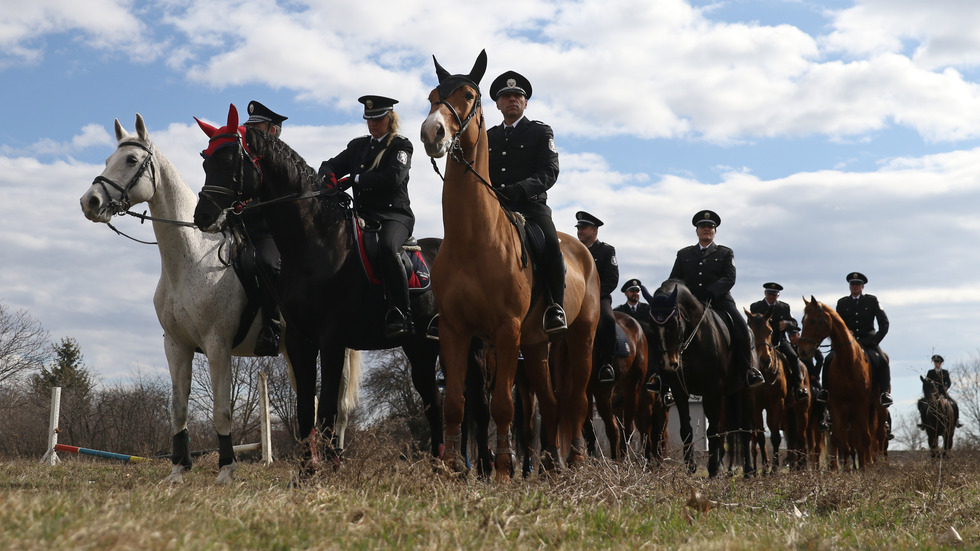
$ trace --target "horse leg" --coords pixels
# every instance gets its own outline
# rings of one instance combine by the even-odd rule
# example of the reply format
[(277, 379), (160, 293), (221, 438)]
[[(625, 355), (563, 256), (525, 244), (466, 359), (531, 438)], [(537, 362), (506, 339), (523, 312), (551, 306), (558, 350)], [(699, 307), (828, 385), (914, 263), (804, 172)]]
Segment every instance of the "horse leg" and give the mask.
[(594, 425), (594, 410), (596, 399), (594, 386), (590, 382), (589, 393), (589, 399), (587, 419), (583, 427), (583, 435), (585, 440), (588, 455), (594, 457), (598, 457), (597, 448), (597, 438)]
[(772, 446), (772, 459), (771, 472), (774, 473), (778, 471), (780, 465), (779, 456), (779, 450), (782, 439), (780, 431), (784, 427), (785, 413), (781, 403), (767, 410), (767, 421), (770, 432), (770, 439)]
[[(516, 464), (510, 436), (514, 415), (514, 407), (512, 390), (515, 378), (518, 360), (519, 325), (516, 319), (511, 326), (498, 332), (495, 339), (496, 355), (496, 372), (491, 403), (491, 413), (497, 428), (497, 442), (494, 461), (497, 482), (509, 482), (515, 473)], [(530, 354), (525, 353), (525, 366), (530, 374), (541, 368), (547, 373), (546, 344), (543, 350), (536, 350)]]
[[(607, 437), (610, 447), (610, 456), (614, 461), (622, 458), (621, 449), (621, 429), (612, 409), (612, 394), (613, 390), (612, 385), (606, 385), (600, 389), (595, 396), (595, 404), (600, 417), (603, 421)], [(593, 418), (590, 414), (586, 424), (591, 424)]]
[[(440, 458), (444, 450), (442, 400), (435, 381), (436, 362), (439, 352), (439, 344), (423, 337), (421, 341), (403, 345), (403, 350), (411, 365), (411, 373), (413, 385), (421, 397), (431, 436), (430, 452), (433, 457)], [(472, 362), (476, 360), (471, 357), (474, 350), (468, 357), (467, 370)]]
[(533, 439), (534, 433), (535, 399), (530, 390), (525, 371), (521, 365), (515, 375), (515, 404), (519, 405), (515, 411), (515, 431), (518, 442), (518, 448), (523, 455), (522, 468), (522, 475), (526, 478), (534, 471), (535, 461)]
[(714, 395), (713, 399), (708, 397), (704, 397), (703, 405), (707, 422), (706, 436), (708, 443), (708, 473), (709, 477), (713, 477), (717, 476), (722, 465), (722, 454), (723, 450), (722, 441), (722, 437), (719, 433), (720, 429), (722, 409), (722, 404), (720, 404), (724, 399)]
[(226, 351), (222, 353), (212, 353), (208, 356), (208, 360), (212, 390), (214, 398), (213, 423), (217, 433), (219, 448), (219, 473), (216, 483), (221, 484), (230, 484), (233, 480), (233, 475), (237, 467), (237, 461), (234, 453), (231, 434), (232, 422), (231, 390), (232, 384), (231, 353)]
[(697, 466), (694, 459), (693, 448), (693, 432), (691, 424), (690, 408), (687, 395), (674, 391), (676, 405), (679, 423), (679, 431), (682, 443), (684, 461), (690, 474), (695, 474)]
[[(565, 341), (568, 353), (565, 363), (558, 364), (560, 368), (556, 376), (559, 412), (558, 419), (560, 423), (559, 432), (561, 437), (569, 440), (570, 446), (567, 462), (570, 465), (583, 465), (585, 461), (585, 448), (582, 436), (583, 426), (587, 419), (588, 402), (587, 387), (591, 378), (593, 363), (593, 340), (595, 333), (595, 326), (585, 317), (584, 313), (580, 313), (579, 317), (571, 323)], [(605, 401), (611, 407), (611, 399)]]
[[(468, 358), (468, 371), (465, 389), (465, 416), (470, 418), (475, 429), (475, 443), (477, 451), (477, 471), (480, 477), (487, 478), (492, 474), (493, 466), (493, 459), (489, 445), (489, 430), (490, 416), (489, 401), (487, 393), (487, 367), (485, 362), (489, 361), (488, 354), (484, 354), (482, 342), (475, 338), (471, 342), (471, 351)], [(441, 436), (441, 417), (442, 413), (440, 408), (440, 432)], [(484, 361), (480, 361), (481, 356)]]
[(318, 351), (311, 343), (300, 338), (290, 338), (291, 332), (286, 331), (287, 361), (291, 371), (296, 393), (296, 409), (298, 432), (297, 439), (305, 443), (302, 458), (301, 475), (310, 474), (319, 467), (319, 455), (317, 445), (317, 436), (315, 428), (316, 404), (316, 358)]
[[(451, 472), (460, 473), (465, 471), (460, 456), (460, 428), (462, 423), (465, 404), (465, 394), (467, 359), (470, 351), (471, 337), (460, 334), (449, 323), (443, 323), (439, 326), (442, 367), (446, 379), (445, 396), (443, 406), (443, 412), (445, 423), (445, 450), (442, 458), (445, 465)], [(498, 436), (501, 429), (498, 424)]]
[(193, 351), (174, 342), (171, 337), (165, 334), (165, 351), (171, 372), (172, 390), (172, 422), (173, 436), (172, 471), (165, 481), (175, 485), (183, 482), (183, 473), (191, 469), (192, 463), (189, 447), (189, 434), (187, 429), (188, 411), (188, 406), (191, 382)]
[[(558, 404), (552, 385), (549, 364), (547, 343), (542, 343), (522, 347), (525, 371), (528, 381), (538, 400), (541, 419), (541, 442), (542, 464), (543, 470), (548, 471), (557, 469), (560, 465), (558, 419)], [(552, 363), (557, 366), (563, 364), (564, 342), (558, 342), (552, 348)], [(492, 406), (496, 410), (496, 403)], [(494, 420), (498, 419), (495, 413)]]
[(334, 430), (339, 404), (338, 396), (343, 374), (345, 355), (345, 347), (336, 343), (332, 343), (321, 347), (320, 352), (321, 383), (320, 388), (319, 403), (317, 407), (316, 424), (318, 432), (324, 435), (326, 443), (326, 452), (335, 469), (340, 467), (340, 457), (336, 437)]

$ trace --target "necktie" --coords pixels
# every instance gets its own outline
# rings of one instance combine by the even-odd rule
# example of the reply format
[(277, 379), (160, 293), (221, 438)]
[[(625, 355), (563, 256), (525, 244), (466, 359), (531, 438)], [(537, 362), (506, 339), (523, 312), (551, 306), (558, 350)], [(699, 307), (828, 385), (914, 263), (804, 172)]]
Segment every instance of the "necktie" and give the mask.
[(634, 313), (636, 312), (636, 307), (634, 306), (629, 307), (631, 308), (631, 312)]
[(511, 126), (505, 126), (504, 131), (504, 133), (505, 139), (509, 139), (513, 131), (513, 127)]

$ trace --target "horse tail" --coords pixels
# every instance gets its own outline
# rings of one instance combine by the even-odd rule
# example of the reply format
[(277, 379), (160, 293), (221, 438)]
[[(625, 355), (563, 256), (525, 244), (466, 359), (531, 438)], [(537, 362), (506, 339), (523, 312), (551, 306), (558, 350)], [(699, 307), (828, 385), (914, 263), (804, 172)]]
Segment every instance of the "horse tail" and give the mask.
[(361, 352), (357, 350), (346, 349), (345, 354), (345, 364), (338, 396), (338, 413), (342, 415), (346, 418), (351, 411), (357, 406), (359, 397), (361, 382)]

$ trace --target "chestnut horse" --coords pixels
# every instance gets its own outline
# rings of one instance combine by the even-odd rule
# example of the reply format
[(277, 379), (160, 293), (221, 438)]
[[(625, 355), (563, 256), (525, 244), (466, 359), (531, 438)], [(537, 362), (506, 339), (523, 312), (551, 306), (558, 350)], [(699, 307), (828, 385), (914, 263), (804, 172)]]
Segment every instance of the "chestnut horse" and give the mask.
[[(922, 383), (923, 395), (919, 407), (921, 418), (921, 426), (926, 431), (931, 457), (945, 457), (948, 450), (952, 449), (956, 422), (953, 408), (948, 398), (942, 393), (934, 380), (920, 376)], [(941, 435), (943, 439), (943, 449), (938, 451), (938, 440)]]
[[(759, 360), (759, 367), (765, 378), (765, 384), (749, 391), (750, 402), (752, 402), (753, 462), (756, 454), (755, 446), (757, 445), (762, 458), (762, 472), (777, 472), (779, 465), (779, 449), (782, 438), (780, 432), (784, 428), (786, 419), (787, 380), (783, 366), (785, 359), (773, 346), (771, 340), (773, 331), (770, 324), (771, 314), (754, 314), (746, 309), (747, 323), (754, 337), (756, 350)], [(763, 426), (763, 411), (766, 415), (765, 422), (769, 429), (772, 448), (772, 460), (771, 465), (766, 448), (765, 433)]]
[(831, 339), (833, 356), (824, 368), (824, 383), (829, 392), (828, 406), (832, 427), (829, 452), (831, 469), (836, 469), (840, 458), (849, 458), (856, 453), (859, 468), (863, 468), (874, 463), (880, 437), (872, 438), (879, 430), (884, 433), (884, 417), (880, 415), (873, 396), (871, 369), (867, 356), (860, 345), (853, 337), (842, 319), (832, 307), (819, 302), (812, 296), (810, 302), (804, 298), (805, 305), (799, 348), (800, 357), (807, 363), (812, 357), (815, 349), (826, 337)]
[(599, 383), (596, 376), (591, 377), (588, 389), (590, 400), (590, 408), (588, 420), (585, 426), (585, 436), (590, 454), (595, 454), (596, 438), (592, 423), (592, 406), (594, 406), (603, 422), (607, 438), (610, 444), (610, 457), (615, 460), (625, 458), (628, 440), (632, 433), (640, 404), (642, 395), (646, 392), (643, 385), (646, 380), (648, 345), (641, 324), (628, 315), (621, 312), (615, 312), (616, 323), (624, 334), (629, 355), (614, 358), (613, 366), (616, 373), (615, 384)]
[(554, 467), (560, 446), (570, 442), (569, 463), (584, 462), (584, 443), (581, 435), (588, 408), (586, 389), (592, 369), (592, 347), (599, 310), (599, 281), (594, 259), (583, 244), (567, 234), (559, 234), (567, 268), (564, 307), (569, 325), (564, 341), (556, 345), (567, 346), (568, 363), (549, 368), (549, 339), (541, 327), (545, 304), (537, 290), (531, 264), (524, 261), (525, 244), (489, 183), (489, 156), (479, 83), (486, 69), (486, 54), (484, 50), (468, 75), (451, 75), (434, 60), (439, 84), (429, 95), (431, 109), (421, 128), (421, 139), (430, 158), (447, 156), (442, 199), (445, 236), (432, 269), (432, 282), (440, 314), (439, 334), (446, 385), (444, 408), (446, 439), (445, 463), (453, 470), (459, 470), (459, 429), (463, 413), (463, 395), (470, 338), (477, 336), (495, 345), (496, 363), (491, 408), (497, 431), (495, 463), (497, 481), (508, 481), (515, 471), (510, 436), (514, 414), (513, 387), (519, 352), (523, 354), (526, 375), (540, 405), (545, 468)]

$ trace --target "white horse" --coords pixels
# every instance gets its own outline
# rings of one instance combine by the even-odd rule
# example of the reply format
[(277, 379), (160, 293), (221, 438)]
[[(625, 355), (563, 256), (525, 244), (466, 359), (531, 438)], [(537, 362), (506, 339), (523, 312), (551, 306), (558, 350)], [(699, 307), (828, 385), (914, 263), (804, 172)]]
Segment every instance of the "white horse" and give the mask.
[[(213, 423), (218, 434), (220, 471), (217, 480), (219, 484), (230, 484), (237, 465), (232, 445), (231, 356), (251, 356), (261, 324), (261, 315), (256, 316), (243, 342), (233, 349), (233, 340), (247, 302), (245, 290), (227, 258), (231, 249), (230, 237), (200, 232), (190, 223), (198, 199), (169, 160), (157, 150), (149, 137), (142, 116), (136, 114), (136, 134), (129, 134), (115, 119), (115, 132), (118, 142), (116, 151), (107, 159), (105, 169), (80, 199), (82, 211), (93, 222), (109, 223), (113, 215), (124, 213), (133, 205), (147, 202), (161, 256), (161, 275), (154, 296), (154, 305), (164, 332), (164, 345), (172, 381), (173, 469), (165, 481), (180, 484), (191, 463), (187, 425), (192, 362), (195, 349), (201, 349), (208, 359), (214, 398)], [(358, 352), (349, 350), (339, 393), (338, 438), (341, 446), (348, 414), (356, 404), (360, 379), (360, 357)], [(295, 385), (290, 367), (290, 381)]]

